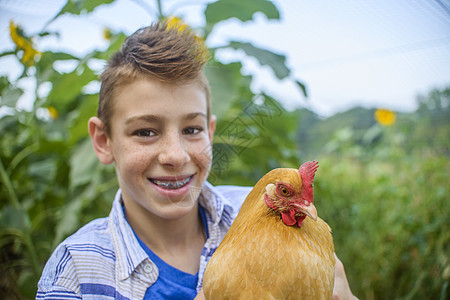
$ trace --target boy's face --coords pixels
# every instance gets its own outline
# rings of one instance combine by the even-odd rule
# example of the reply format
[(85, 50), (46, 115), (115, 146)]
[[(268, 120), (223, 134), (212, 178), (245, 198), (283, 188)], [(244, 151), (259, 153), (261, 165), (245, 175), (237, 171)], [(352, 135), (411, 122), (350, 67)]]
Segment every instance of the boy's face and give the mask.
[(202, 186), (208, 175), (212, 159), (211, 144), (215, 126), (215, 116), (208, 121), (206, 97), (199, 85), (194, 82), (181, 85), (162, 83), (156, 80), (142, 79), (118, 88), (114, 98), (113, 114), (111, 120), (111, 133), (108, 142), (125, 205), (129, 216), (134, 215), (150, 214), (165, 219), (179, 218), (188, 213), (197, 205), (197, 200)]

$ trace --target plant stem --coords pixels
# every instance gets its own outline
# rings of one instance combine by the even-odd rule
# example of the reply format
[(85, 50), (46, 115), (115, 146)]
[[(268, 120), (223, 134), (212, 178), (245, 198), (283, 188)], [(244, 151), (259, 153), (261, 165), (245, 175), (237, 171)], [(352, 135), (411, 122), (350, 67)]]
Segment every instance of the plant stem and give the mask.
[(39, 276), (40, 272), (40, 268), (38, 262), (36, 253), (32, 240), (31, 235), (28, 230), (25, 232), (24, 233), (24, 241), (25, 245), (28, 250), (30, 254), (33, 270), (35, 275), (38, 276)]
[(21, 161), (30, 155), (34, 152), (36, 152), (39, 148), (38, 142), (33, 144), (25, 148), (16, 155), (11, 161), (6, 171), (7, 171), (7, 174), (10, 174)]
[(162, 5), (161, 0), (157, 0), (158, 12), (158, 18), (159, 20), (163, 20), (164, 18), (162, 7)]
[(134, 2), (138, 5), (142, 7), (143, 9), (149, 13), (149, 15), (153, 17), (154, 13), (152, 7), (149, 5), (148, 5), (146, 1), (142, 0), (131, 0)]
[(8, 193), (10, 201), (12, 206), (20, 211), (21, 207), (19, 201), (13, 187), (10, 179), (7, 173), (1, 160), (0, 161), (0, 172), (1, 180), (4, 184)]

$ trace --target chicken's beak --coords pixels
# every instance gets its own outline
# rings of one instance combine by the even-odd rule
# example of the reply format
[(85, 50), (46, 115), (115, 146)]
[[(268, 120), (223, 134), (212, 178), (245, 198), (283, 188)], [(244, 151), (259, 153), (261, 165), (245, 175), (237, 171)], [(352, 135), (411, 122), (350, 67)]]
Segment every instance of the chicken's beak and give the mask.
[(299, 205), (297, 206), (301, 212), (305, 214), (309, 217), (315, 221), (317, 220), (318, 216), (317, 211), (313, 203), (310, 203), (308, 206), (304, 205)]

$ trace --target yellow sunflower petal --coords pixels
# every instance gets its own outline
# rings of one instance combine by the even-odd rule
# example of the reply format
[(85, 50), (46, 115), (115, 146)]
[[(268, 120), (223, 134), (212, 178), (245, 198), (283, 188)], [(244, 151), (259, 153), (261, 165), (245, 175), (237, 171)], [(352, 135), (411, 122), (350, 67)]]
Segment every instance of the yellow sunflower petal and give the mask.
[(170, 29), (175, 29), (181, 32), (185, 31), (189, 29), (188, 25), (187, 25), (183, 22), (181, 18), (174, 16), (167, 18), (167, 28)]

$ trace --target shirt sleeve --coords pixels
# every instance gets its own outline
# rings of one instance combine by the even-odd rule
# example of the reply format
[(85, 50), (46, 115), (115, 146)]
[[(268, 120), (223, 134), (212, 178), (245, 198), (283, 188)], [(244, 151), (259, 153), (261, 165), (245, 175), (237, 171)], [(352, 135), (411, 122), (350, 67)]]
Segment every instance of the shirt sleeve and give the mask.
[(242, 204), (252, 189), (253, 187), (230, 186), (229, 186), (216, 186), (215, 188), (227, 199), (228, 203), (232, 206), (234, 211), (238, 212)]
[(43, 291), (39, 289), (38, 290), (36, 297), (36, 299), (43, 299), (48, 300), (55, 299), (53, 300), (68, 299), (82, 299), (82, 297), (76, 293), (72, 291), (70, 291), (63, 287), (56, 286), (52, 286), (51, 289), (47, 290), (48, 291)]
[(76, 274), (76, 272), (72, 258), (68, 250), (61, 244), (55, 251), (47, 262), (42, 275), (38, 283), (38, 289), (36, 299), (82, 299), (80, 292), (80, 288)]

